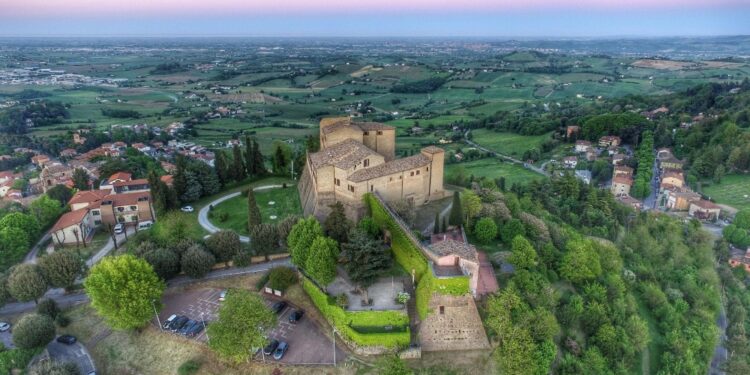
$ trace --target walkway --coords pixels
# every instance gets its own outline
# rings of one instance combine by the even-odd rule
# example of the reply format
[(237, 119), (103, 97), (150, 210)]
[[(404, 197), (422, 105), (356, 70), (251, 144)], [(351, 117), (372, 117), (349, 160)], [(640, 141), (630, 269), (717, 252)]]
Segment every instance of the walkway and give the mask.
[(471, 130), (467, 130), (464, 134), (464, 141), (468, 144), (478, 149), (516, 164), (519, 164), (525, 168), (529, 170), (543, 175), (549, 177), (549, 174), (541, 168), (534, 166), (530, 164), (514, 158), (497, 152), (486, 148), (470, 140), (468, 137)]
[[(202, 278), (198, 279), (193, 279), (186, 276), (180, 276), (168, 281), (168, 285), (167, 289), (178, 287), (201, 281), (226, 278), (243, 275), (264, 272), (276, 266), (291, 266), (290, 258), (278, 260), (252, 265), (247, 267), (239, 268), (221, 269), (212, 271)], [(80, 304), (90, 302), (88, 297), (82, 290), (81, 292), (69, 294), (49, 293), (48, 297), (56, 301), (61, 308), (64, 308)], [(0, 316), (13, 315), (37, 309), (36, 304), (32, 301), (30, 302), (17, 302), (7, 304), (0, 309)]]
[[(207, 204), (199, 210), (198, 221), (201, 227), (210, 233), (214, 233), (220, 231), (222, 229), (212, 224), (208, 218), (208, 214), (211, 206), (215, 206), (225, 201), (233, 198), (239, 196), (242, 192), (236, 192), (221, 197)], [(284, 187), (281, 185), (276, 184), (274, 185), (267, 185), (256, 187), (252, 191), (257, 191)], [(241, 242), (246, 243), (250, 243), (250, 238), (247, 236), (239, 236)]]

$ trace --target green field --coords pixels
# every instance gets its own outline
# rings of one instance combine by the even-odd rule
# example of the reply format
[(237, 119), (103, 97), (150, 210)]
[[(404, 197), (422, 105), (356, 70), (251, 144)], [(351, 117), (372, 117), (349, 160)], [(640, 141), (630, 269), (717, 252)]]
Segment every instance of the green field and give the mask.
[(524, 152), (532, 148), (540, 149), (543, 142), (550, 138), (549, 134), (534, 136), (528, 136), (505, 132), (497, 132), (485, 129), (476, 129), (471, 132), (474, 142), (482, 146), (499, 153), (517, 158), (521, 158)]
[(712, 183), (709, 185), (705, 183), (702, 189), (702, 193), (718, 203), (728, 205), (738, 209), (750, 209), (750, 175), (726, 175), (719, 184)]
[(510, 187), (515, 183), (523, 184), (536, 179), (544, 178), (544, 176), (528, 170), (519, 165), (501, 161), (495, 158), (488, 158), (469, 162), (450, 164), (445, 166), (445, 179), (448, 180), (462, 169), (467, 177), (472, 175), (476, 178), (483, 177), (493, 180), (500, 177), (505, 177), (506, 181), (506, 187)]
[[(286, 188), (276, 188), (268, 190), (256, 191), (255, 194), (256, 201), (261, 213), (262, 222), (267, 223), (276, 223), (288, 216), (293, 215), (300, 215), (302, 212), (299, 196), (296, 185), (291, 185)], [(241, 195), (225, 201), (214, 207), (212, 214), (211, 222), (218, 227), (226, 229), (232, 230), (242, 235), (248, 235), (247, 222), (247, 215), (248, 209), (247, 198)], [(229, 214), (227, 220), (223, 222), (219, 219), (223, 213)]]

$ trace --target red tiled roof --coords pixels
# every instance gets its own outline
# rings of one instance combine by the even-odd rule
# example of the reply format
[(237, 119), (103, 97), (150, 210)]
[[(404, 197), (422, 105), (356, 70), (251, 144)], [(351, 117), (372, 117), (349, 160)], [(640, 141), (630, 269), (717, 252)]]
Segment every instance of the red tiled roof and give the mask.
[(479, 270), (477, 287), (476, 292), (477, 296), (481, 296), (493, 293), (499, 289), (499, 287), (494, 270), (485, 253), (483, 252), (477, 252), (478, 259), (480, 264)]
[(171, 186), (173, 183), (173, 176), (171, 175), (165, 175), (160, 177), (160, 180), (166, 184)]
[(625, 176), (620, 175), (613, 178), (613, 184), (617, 183), (621, 184), (625, 184), (631, 186), (632, 186), (633, 182), (634, 181), (630, 178)]
[(81, 203), (88, 203), (90, 204), (102, 200), (106, 196), (110, 194), (111, 190), (84, 190), (82, 191), (78, 191), (68, 202), (69, 206), (70, 205)]
[(717, 205), (709, 201), (701, 199), (695, 202), (692, 202), (692, 204), (697, 206), (702, 209), (719, 209), (721, 208)]
[(55, 231), (63, 229), (81, 222), (85, 217), (89, 210), (88, 208), (83, 208), (78, 210), (77, 210), (66, 213), (61, 216), (55, 224), (52, 229), (52, 231)]
[(112, 185), (115, 187), (129, 186), (136, 185), (143, 185), (148, 184), (148, 180), (146, 179), (135, 179), (137, 180), (122, 181), (114, 182)]
[(108, 182), (111, 183), (115, 180), (121, 180), (128, 181), (132, 179), (132, 174), (128, 172), (124, 172), (120, 171), (122, 172), (117, 172), (113, 174), (113, 175), (109, 177)]

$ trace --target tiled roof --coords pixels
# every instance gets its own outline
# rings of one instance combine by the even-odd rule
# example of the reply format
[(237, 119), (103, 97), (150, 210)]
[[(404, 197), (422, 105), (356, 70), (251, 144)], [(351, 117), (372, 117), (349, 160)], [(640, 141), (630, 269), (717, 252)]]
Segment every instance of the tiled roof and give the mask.
[(352, 128), (358, 131), (367, 131), (388, 130), (392, 130), (396, 128), (385, 124), (373, 122), (357, 122), (359, 123), (350, 122), (349, 119), (342, 120), (333, 123), (333, 124), (323, 127), (322, 130), (324, 134), (330, 134), (339, 130), (348, 128)]
[(351, 124), (357, 126), (364, 131), (388, 130), (391, 130), (396, 129), (392, 126), (375, 122), (362, 122), (360, 123), (355, 123)]
[(444, 151), (442, 148), (434, 146), (428, 146), (424, 148), (420, 151), (425, 152), (431, 154), (439, 153)]
[(372, 167), (356, 171), (350, 175), (349, 174), (348, 180), (354, 182), (360, 182), (396, 173), (402, 172), (429, 165), (431, 161), (428, 157), (420, 153), (412, 156), (391, 161)]
[(145, 179), (135, 179), (137, 180), (123, 181), (119, 181), (112, 184), (115, 187), (129, 186), (136, 185), (147, 185), (149, 180)]
[(347, 169), (357, 164), (366, 157), (378, 154), (365, 146), (351, 139), (347, 139), (323, 150), (309, 155), (312, 164), (315, 169), (325, 166), (332, 165), (343, 169)]
[(435, 243), (429, 246), (429, 249), (438, 256), (456, 255), (463, 259), (477, 262), (478, 258), (476, 249), (473, 245), (462, 242), (455, 241), (451, 239), (446, 239), (446, 240)]
[(150, 191), (141, 191), (143, 192), (127, 193), (109, 195), (103, 200), (107, 200), (112, 201), (112, 206), (116, 207), (119, 206), (136, 205), (139, 198), (146, 197), (150, 200)]
[(719, 209), (721, 208), (717, 205), (709, 201), (701, 199), (695, 202), (692, 202), (692, 204), (697, 206), (703, 209)]
[(87, 208), (83, 208), (78, 210), (77, 210), (66, 213), (61, 216), (55, 224), (52, 229), (52, 231), (55, 231), (63, 229), (81, 222), (85, 217), (90, 210)]
[(360, 128), (354, 124), (350, 124), (349, 122), (343, 121), (342, 122), (338, 122), (328, 126), (324, 127), (322, 130), (324, 134), (329, 134), (337, 131), (343, 129), (351, 128), (355, 128), (357, 130), (361, 131), (361, 128)]
[(117, 172), (110, 176), (107, 182), (111, 183), (115, 180), (124, 180), (126, 181), (132, 179), (132, 174), (127, 172)]
[(623, 184), (631, 186), (633, 185), (633, 179), (625, 176), (621, 176), (621, 175), (613, 178), (613, 184)]
[(69, 206), (70, 205), (81, 203), (88, 203), (90, 204), (102, 200), (106, 196), (110, 194), (111, 190), (83, 190), (77, 192), (68, 202)]
[(634, 171), (633, 168), (626, 166), (615, 166), (614, 169), (615, 175), (618, 172), (624, 173), (628, 175), (632, 175)]

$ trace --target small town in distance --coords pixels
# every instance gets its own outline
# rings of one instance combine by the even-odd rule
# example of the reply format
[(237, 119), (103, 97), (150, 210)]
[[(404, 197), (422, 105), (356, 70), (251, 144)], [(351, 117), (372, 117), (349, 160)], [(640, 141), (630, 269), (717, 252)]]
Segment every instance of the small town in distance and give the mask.
[(750, 346), (745, 328), (750, 322), (750, 30), (750, 6), (696, 1), (680, 4), (550, 1), (504, 6), (482, 2), (437, 6), (419, 1), (354, 4), (288, 1), (267, 5), (221, 0), (210, 6), (190, 0), (167, 12), (165, 3), (93, 3), (77, 0), (63, 5), (11, 0), (0, 14), (0, 373), (41, 375), (152, 374), (159, 375), (328, 374), (357, 375), (490, 374), (550, 375), (593, 374), (750, 374)]

